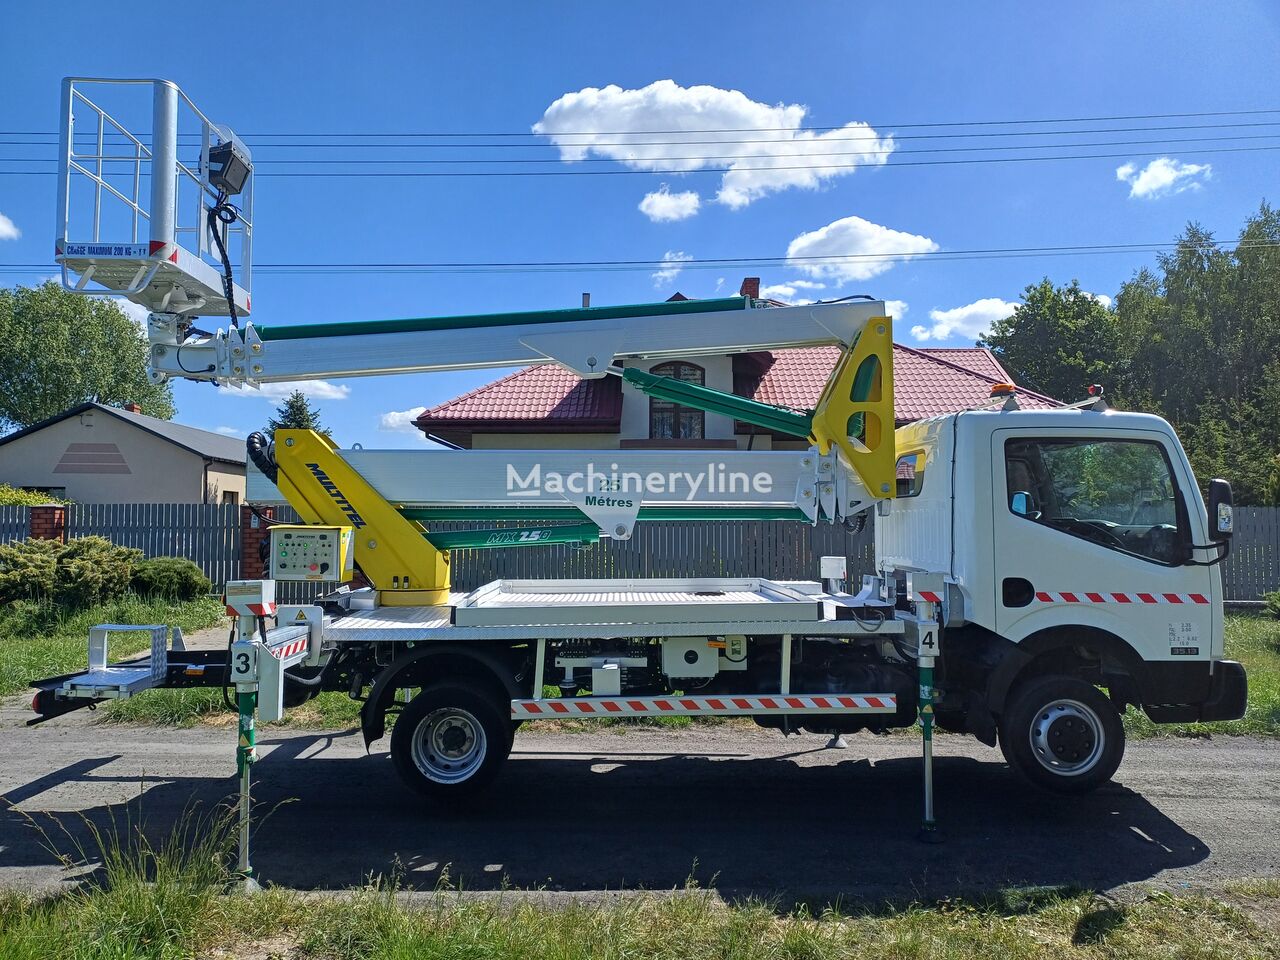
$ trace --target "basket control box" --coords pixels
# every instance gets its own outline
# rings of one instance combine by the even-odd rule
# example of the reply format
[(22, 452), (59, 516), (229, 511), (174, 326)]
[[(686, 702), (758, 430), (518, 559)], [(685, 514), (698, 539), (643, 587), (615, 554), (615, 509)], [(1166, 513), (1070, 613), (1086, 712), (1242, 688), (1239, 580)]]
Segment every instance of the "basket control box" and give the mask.
[(280, 524), (270, 527), (270, 578), (279, 581), (349, 581), (353, 576), (353, 528), (349, 526), (293, 525)]

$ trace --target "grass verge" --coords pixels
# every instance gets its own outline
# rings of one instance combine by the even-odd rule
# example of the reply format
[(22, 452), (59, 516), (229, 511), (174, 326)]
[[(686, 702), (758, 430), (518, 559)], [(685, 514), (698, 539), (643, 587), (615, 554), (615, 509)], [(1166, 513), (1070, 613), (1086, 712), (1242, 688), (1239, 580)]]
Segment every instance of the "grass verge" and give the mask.
[(495, 896), (463, 898), (446, 889), (416, 900), (400, 898), (394, 882), (325, 897), (306, 897), (282, 888), (269, 888), (256, 897), (230, 895), (234, 820), (225, 813), (184, 818), (164, 843), (154, 847), (132, 830), (89, 831), (96, 850), (67, 858), (68, 865), (96, 862), (101, 865), (90, 883), (44, 899), (16, 892), (0, 892), (0, 956), (9, 960), (190, 960), (216, 957), (222, 960), (417, 960), (423, 958), (680, 960), (886, 957), (927, 960), (981, 956), (1014, 960), (1151, 960), (1171, 958), (1222, 960), (1275, 957), (1280, 949), (1280, 934), (1275, 925), (1280, 893), (1273, 881), (1236, 883), (1221, 898), (1153, 892), (1126, 904), (1087, 893), (1009, 891), (978, 899), (850, 911), (781, 910), (766, 901), (726, 906), (714, 893), (691, 886), (680, 891), (557, 906), (509, 890)]
[[(209, 597), (190, 601), (169, 601), (128, 595), (117, 600), (82, 610), (68, 612), (48, 603), (22, 601), (0, 606), (0, 696), (25, 690), (31, 680), (85, 669), (87, 665), (87, 642), (89, 627), (101, 623), (145, 624), (154, 623), (180, 626), (185, 632), (212, 626), (225, 614), (223, 604)], [(111, 658), (117, 660), (146, 650), (150, 641), (141, 635), (120, 634), (111, 639)]]

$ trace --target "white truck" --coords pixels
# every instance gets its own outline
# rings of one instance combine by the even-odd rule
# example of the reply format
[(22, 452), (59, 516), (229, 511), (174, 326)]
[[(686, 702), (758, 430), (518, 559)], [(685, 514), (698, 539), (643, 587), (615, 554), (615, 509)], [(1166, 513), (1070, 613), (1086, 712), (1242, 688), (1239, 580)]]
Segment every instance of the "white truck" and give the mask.
[[(883, 302), (859, 299), (782, 308), (748, 298), (360, 323), (258, 326), (247, 320), (249, 291), (230, 280), (228, 191), (252, 189), (251, 157), (230, 132), (205, 120), (201, 164), (153, 172), (149, 244), (111, 244), (96, 233), (75, 234), (70, 188), (62, 192), (57, 250), (70, 288), (121, 293), (150, 308), (151, 375), (237, 384), (555, 362), (585, 377), (619, 376), (634, 389), (811, 441), (800, 451), (344, 451), (309, 430), (250, 437), (251, 502), (292, 504), (305, 523), (271, 528), (269, 580), (229, 583), (226, 601), (239, 626), (228, 652), (186, 651), (151, 625), (152, 655), (126, 664), (108, 663), (105, 625), (93, 635), (90, 672), (36, 681), (36, 723), (94, 702), (163, 686), (237, 686), (246, 784), (255, 710), (268, 718), (326, 689), (359, 698), (365, 742), (383, 738), (392, 713), (391, 754), (404, 781), (430, 796), (466, 796), (496, 776), (523, 721), (555, 717), (747, 716), (763, 726), (832, 736), (923, 724), (927, 756), (932, 723), (1000, 746), (1012, 767), (1036, 784), (1066, 793), (1093, 789), (1114, 775), (1125, 747), (1120, 713), (1132, 704), (1158, 722), (1236, 719), (1246, 710), (1245, 671), (1223, 655), (1221, 562), (1231, 538), (1231, 487), (1214, 479), (1206, 505), (1176, 435), (1159, 417), (1109, 411), (1100, 396), (1061, 410), (1021, 410), (1011, 385), (977, 409), (893, 429), (892, 327)], [(753, 577), (674, 581), (499, 581), (466, 593), (449, 587), (449, 550), (460, 547), (535, 548), (540, 544), (629, 538), (636, 522), (689, 518), (858, 524), (875, 514), (876, 572), (850, 587), (840, 558), (824, 558), (821, 582), (778, 582)], [(821, 344), (840, 344), (842, 357), (814, 411), (783, 410), (647, 372), (664, 358)], [(75, 152), (74, 112), (100, 109), (76, 79), (64, 85), (63, 176), (100, 181), (94, 154)], [(195, 249), (181, 248), (164, 183), (192, 177), (213, 214), (195, 226)], [(276, 606), (275, 581), (348, 580), (354, 567), (369, 585), (342, 588), (315, 604)], [(153, 82), (155, 163), (179, 163), (163, 146), (176, 132), (173, 85)], [(525, 525), (440, 534), (432, 523), (526, 521)], [(231, 326), (209, 334), (192, 325), (197, 314), (231, 316)], [(208, 262), (223, 265), (223, 296)], [(224, 164), (243, 167), (229, 185)]]

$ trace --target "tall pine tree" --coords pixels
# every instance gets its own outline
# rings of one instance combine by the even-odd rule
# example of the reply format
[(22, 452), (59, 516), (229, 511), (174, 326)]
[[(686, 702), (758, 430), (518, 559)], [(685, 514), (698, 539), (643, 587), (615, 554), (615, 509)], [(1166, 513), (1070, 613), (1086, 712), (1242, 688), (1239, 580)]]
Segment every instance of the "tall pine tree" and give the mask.
[(269, 419), (266, 430), (269, 435), (274, 435), (275, 431), (282, 429), (310, 429), (327, 437), (331, 432), (321, 423), (319, 410), (313, 407), (301, 390), (294, 390), (277, 409), (275, 415)]

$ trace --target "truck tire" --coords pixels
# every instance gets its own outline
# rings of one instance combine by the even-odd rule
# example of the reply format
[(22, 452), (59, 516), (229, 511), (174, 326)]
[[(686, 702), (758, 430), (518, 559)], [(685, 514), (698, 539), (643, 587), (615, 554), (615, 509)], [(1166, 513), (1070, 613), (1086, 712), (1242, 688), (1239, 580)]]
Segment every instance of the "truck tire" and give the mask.
[(999, 742), (1003, 755), (1012, 768), (1034, 785), (1059, 793), (1079, 794), (1091, 791), (1110, 781), (1124, 756), (1124, 732), (1119, 714), (1106, 696), (1086, 681), (1064, 675), (1049, 675), (1032, 679), (1014, 690), (999, 723)]
[(513, 735), (507, 702), (481, 686), (455, 681), (446, 681), (422, 688), (399, 715), (392, 730), (391, 753), (397, 772), (407, 785), (427, 797), (451, 799), (472, 796), (491, 782), (510, 753)]

